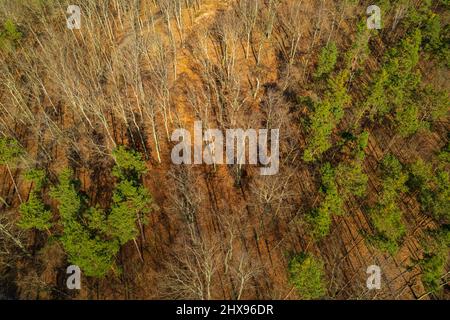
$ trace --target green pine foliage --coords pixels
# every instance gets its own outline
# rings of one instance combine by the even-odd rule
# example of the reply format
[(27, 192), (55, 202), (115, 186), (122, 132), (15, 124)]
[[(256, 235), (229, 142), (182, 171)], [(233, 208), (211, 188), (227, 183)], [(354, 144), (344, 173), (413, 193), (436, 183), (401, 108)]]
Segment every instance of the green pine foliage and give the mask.
[(338, 50), (335, 42), (330, 42), (324, 47), (322, 49), (319, 56), (318, 64), (316, 72), (314, 73), (314, 77), (317, 79), (323, 76), (328, 74), (333, 71), (337, 61), (338, 57)]
[(332, 106), (329, 101), (315, 103), (313, 112), (309, 120), (307, 146), (304, 152), (303, 159), (308, 162), (311, 162), (317, 160), (321, 154), (328, 150), (331, 146), (331, 135), (335, 125), (333, 121)]
[(81, 213), (82, 207), (82, 200), (75, 186), (75, 183), (72, 178), (73, 174), (72, 170), (68, 169), (64, 169), (59, 175), (59, 185), (51, 188), (50, 192), (50, 196), (55, 199), (59, 203), (58, 208), (61, 218), (63, 226), (70, 223), (78, 218)]
[(345, 213), (343, 207), (344, 201), (352, 196), (363, 197), (366, 192), (368, 177), (363, 171), (362, 167), (365, 155), (364, 150), (368, 142), (368, 133), (364, 132), (358, 136), (354, 144), (353, 157), (350, 161), (341, 163), (334, 169), (330, 163), (326, 163), (321, 170), (321, 187), (320, 191), (322, 200), (319, 206), (311, 210), (306, 216), (306, 220), (310, 234), (314, 239), (319, 240), (329, 234), (331, 223), (331, 219), (333, 215), (342, 215)]
[(51, 221), (52, 217), (52, 213), (47, 208), (42, 199), (42, 189), (46, 183), (46, 176), (44, 170), (34, 169), (27, 172), (25, 176), (27, 180), (33, 182), (33, 187), (28, 200), (20, 205), (19, 210), (21, 218), (17, 224), (21, 229), (30, 229), (34, 228), (38, 230), (45, 230), (49, 231), (52, 225)]
[(383, 116), (389, 112), (390, 108), (386, 94), (388, 77), (389, 77), (387, 70), (384, 67), (376, 76), (373, 81), (369, 89), (366, 100), (363, 107), (363, 112), (368, 109), (370, 119), (373, 120), (375, 116)]
[(323, 199), (318, 207), (313, 209), (306, 217), (306, 221), (308, 225), (308, 229), (312, 237), (317, 240), (322, 238), (329, 234), (331, 223), (331, 219), (332, 215), (341, 215), (344, 213), (343, 208), (343, 201), (339, 194), (337, 185), (335, 181), (335, 171), (328, 162), (326, 163), (321, 171), (322, 179), (321, 194)]
[(411, 102), (408, 106), (397, 110), (396, 113), (396, 118), (397, 130), (401, 137), (406, 137), (410, 136), (415, 133), (426, 125), (421, 121), (420, 114), (420, 110), (419, 106), (415, 103)]
[(347, 86), (346, 85), (349, 78), (349, 71), (345, 70), (340, 72), (335, 76), (329, 78), (328, 83), (328, 90), (325, 96), (326, 100), (330, 101), (332, 105), (333, 122), (336, 124), (341, 120), (344, 114), (344, 108), (351, 103), (351, 97), (348, 92)]
[(415, 29), (403, 39), (397, 47), (390, 50), (385, 57), (385, 62), (377, 75), (373, 80), (368, 89), (368, 95), (363, 107), (363, 112), (369, 110), (369, 115), (372, 120), (376, 117), (380, 119), (389, 113), (393, 111), (394, 121), (399, 134), (403, 137), (407, 137), (415, 133), (420, 129), (429, 127), (427, 122), (436, 121), (445, 117), (448, 113), (448, 93), (435, 90), (428, 86), (420, 88), (421, 77), (417, 67), (419, 61), (421, 46), (423, 39), (422, 33), (419, 29)]
[(446, 146), (442, 148), (438, 155), (438, 158), (441, 163), (442, 167), (443, 166), (450, 164), (450, 141)]
[(351, 102), (351, 98), (347, 91), (346, 84), (349, 77), (349, 72), (345, 70), (338, 73), (336, 76), (329, 78), (328, 83), (328, 88), (323, 101), (315, 103), (311, 116), (309, 117), (307, 145), (303, 157), (303, 161), (311, 162), (320, 158), (322, 154), (328, 150), (332, 146), (331, 137), (333, 131), (344, 115), (344, 108)]
[(427, 164), (421, 158), (410, 166), (410, 175), (408, 183), (409, 183), (411, 189), (417, 192), (419, 201), (421, 205), (421, 209), (426, 213), (434, 217), (436, 221), (444, 223), (450, 223), (450, 184), (448, 171), (438, 169), (435, 174), (431, 164)]
[(352, 153), (352, 158), (350, 161), (341, 163), (336, 167), (336, 182), (339, 187), (339, 194), (345, 199), (350, 199), (352, 196), (361, 197), (365, 196), (367, 187), (368, 177), (363, 170), (363, 165), (365, 157), (365, 153), (364, 150), (368, 143), (369, 134), (364, 130), (357, 138), (354, 149)]
[(435, 294), (440, 294), (443, 290), (443, 283), (445, 283), (445, 278), (442, 277), (445, 275), (449, 255), (450, 239), (450, 231), (448, 226), (433, 232), (431, 234), (432, 239), (426, 244), (423, 256), (419, 263), (422, 269), (422, 281), (427, 290)]
[(332, 214), (340, 215), (344, 213), (342, 208), (343, 202), (340, 196), (339, 197), (338, 187), (335, 181), (335, 177), (336, 173), (329, 163), (327, 163), (322, 170), (322, 194), (324, 192), (325, 198), (322, 204), (326, 210)]
[(105, 238), (93, 232), (77, 221), (66, 221), (61, 241), (68, 256), (68, 259), (70, 263), (77, 265), (81, 268), (86, 276), (101, 277), (105, 276), (112, 268), (114, 264), (114, 260), (119, 250), (119, 245), (117, 241), (111, 240), (105, 240)]
[(325, 204), (313, 209), (306, 215), (305, 220), (307, 224), (308, 228), (308, 232), (316, 241), (320, 240), (328, 235), (330, 231), (331, 223), (332, 222), (329, 208), (326, 207), (326, 204)]
[(132, 150), (128, 150), (123, 146), (118, 146), (113, 152), (113, 156), (116, 162), (112, 172), (115, 177), (122, 179), (130, 179), (137, 180), (141, 178), (147, 171), (145, 163), (142, 159), (141, 154), (137, 152)]
[(3, 30), (0, 30), (0, 50), (2, 50), (9, 51), (13, 49), (17, 43), (22, 37), (22, 33), (18, 30), (17, 26), (11, 19), (7, 19), (3, 24)]
[[(65, 169), (60, 172), (58, 185), (50, 188), (50, 196), (56, 201), (62, 228), (60, 240), (67, 254), (69, 262), (79, 266), (87, 276), (102, 277), (114, 268), (115, 258), (122, 245), (138, 236), (139, 230), (136, 226), (136, 222), (145, 223), (145, 214), (150, 212), (152, 201), (150, 194), (142, 185), (142, 175), (147, 171), (146, 166), (139, 153), (127, 150), (122, 146), (112, 152), (116, 162), (112, 172), (118, 180), (112, 199), (112, 205), (110, 209), (103, 209), (97, 206), (89, 207), (87, 199), (78, 188), (79, 182), (73, 179), (73, 172), (69, 169)], [(32, 216), (30, 212), (34, 213), (43, 208), (36, 201), (36, 197), (30, 197), (30, 201), (22, 207), (24, 217)], [(43, 187), (42, 174), (36, 170), (28, 174), (34, 182), (36, 187)], [(25, 218), (25, 221), (32, 220), (22, 225), (37, 224), (34, 220)]]
[(55, 187), (51, 188), (50, 194), (58, 203), (58, 208), (63, 228), (63, 233), (60, 239), (67, 254), (69, 262), (79, 266), (87, 276), (101, 277), (107, 274), (113, 265), (115, 257), (119, 249), (118, 241), (107, 238), (98, 222), (101, 220), (98, 209), (88, 209), (84, 200), (77, 189), (76, 184), (72, 177), (73, 173), (70, 169), (64, 169), (59, 176), (59, 185)]
[(113, 204), (108, 218), (109, 234), (113, 237), (118, 239), (121, 245), (137, 237), (139, 231), (136, 226), (136, 222), (144, 224), (147, 222), (146, 216), (151, 210), (152, 199), (149, 192), (142, 184), (142, 175), (147, 171), (145, 163), (142, 159), (140, 154), (133, 151), (128, 151), (123, 147), (119, 147), (112, 153), (117, 163), (113, 169), (113, 174), (119, 180), (113, 195)]
[(355, 38), (352, 43), (351, 48), (345, 53), (344, 62), (347, 70), (354, 70), (364, 65), (370, 53), (369, 44), (371, 33), (376, 32), (373, 30), (368, 30), (367, 25), (366, 18), (364, 18), (357, 24), (357, 28)]
[(108, 217), (108, 222), (110, 235), (118, 238), (120, 243), (123, 244), (131, 240), (136, 238), (139, 232), (136, 223), (138, 220), (145, 224), (147, 221), (145, 215), (151, 211), (152, 200), (148, 191), (145, 187), (136, 185), (133, 181), (125, 180), (120, 182), (117, 186), (113, 196), (113, 204), (110, 215)]
[(15, 166), (19, 159), (24, 153), (23, 149), (20, 145), (17, 140), (3, 137), (4, 138), (0, 138), (0, 165), (10, 165)]
[(403, 168), (400, 162), (392, 155), (387, 155), (382, 161), (383, 178), (382, 185), (382, 190), (375, 205), (371, 208), (369, 213), (371, 220), (377, 234), (369, 240), (382, 250), (392, 254), (396, 253), (401, 240), (404, 235), (406, 230), (402, 220), (402, 212), (396, 203), (400, 198), (401, 194), (407, 192), (406, 182), (408, 178), (407, 174), (403, 172)]
[(420, 48), (422, 37), (420, 30), (414, 32), (403, 39), (399, 47), (394, 49), (388, 54), (389, 58), (386, 66), (389, 77), (387, 84), (387, 94), (394, 108), (395, 120), (399, 133), (405, 137), (415, 133), (420, 127), (419, 114), (419, 108), (415, 101), (415, 90), (418, 86), (420, 82), (420, 73), (415, 69), (419, 60)]
[(295, 256), (290, 260), (288, 268), (289, 274), (289, 280), (296, 290), (301, 299), (309, 300), (322, 298), (326, 294), (325, 275), (323, 262), (308, 253), (302, 253)]
[(348, 199), (352, 195), (359, 197), (363, 197), (366, 193), (368, 179), (367, 175), (363, 171), (363, 165), (361, 161), (354, 160), (347, 164), (341, 164), (337, 167), (336, 172), (336, 179), (341, 191), (340, 193), (343, 197)]
[(367, 131), (363, 131), (358, 137), (357, 141), (358, 145), (357, 153), (356, 154), (359, 159), (363, 159), (365, 156), (364, 149), (368, 146), (369, 138), (369, 132)]
[[(431, 0), (423, 0), (419, 6), (410, 6), (409, 13), (405, 20), (406, 28), (413, 29), (418, 29), (422, 32), (423, 36), (422, 49), (433, 57), (435, 57), (442, 62), (448, 67), (450, 66), (450, 51), (449, 47), (450, 41), (449, 30), (450, 26), (448, 24), (444, 25), (440, 15), (433, 11), (437, 8), (436, 4)], [(448, 11), (448, 3), (444, 0), (442, 0), (442, 4)]]
[(448, 171), (438, 171), (436, 178), (436, 185), (434, 197), (434, 201), (431, 206), (431, 211), (433, 215), (437, 220), (441, 222), (450, 223), (450, 180)]
[(450, 105), (449, 106), (450, 97), (448, 93), (442, 90), (438, 90), (434, 88), (430, 85), (425, 86), (418, 91), (418, 99), (419, 103), (422, 107), (423, 116), (428, 122), (432, 122), (439, 121), (445, 119), (449, 115)]
[(369, 115), (372, 120), (375, 116), (380, 119), (392, 111), (395, 124), (399, 133), (403, 138), (412, 135), (420, 129), (426, 126), (423, 122), (421, 105), (417, 102), (417, 98), (421, 77), (417, 67), (419, 61), (422, 38), (422, 33), (418, 28), (411, 32), (402, 40), (398, 46), (388, 51), (384, 59), (385, 61), (381, 69), (368, 88), (367, 100), (364, 104), (363, 111), (369, 110)]
[(30, 195), (28, 200), (20, 205), (19, 210), (21, 218), (17, 224), (20, 228), (25, 229), (30, 229), (34, 228), (38, 230), (49, 230), (52, 225), (51, 220), (52, 216), (51, 211), (47, 210), (45, 205), (39, 195), (34, 192), (33, 191)]

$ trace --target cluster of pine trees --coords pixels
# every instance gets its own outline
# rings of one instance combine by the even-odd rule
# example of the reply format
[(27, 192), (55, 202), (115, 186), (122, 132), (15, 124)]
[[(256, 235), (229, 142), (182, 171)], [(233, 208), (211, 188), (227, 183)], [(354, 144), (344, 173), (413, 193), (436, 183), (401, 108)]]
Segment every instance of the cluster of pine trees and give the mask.
[(386, 155), (381, 163), (382, 175), (381, 189), (376, 203), (370, 210), (369, 214), (377, 235), (370, 239), (380, 248), (392, 254), (396, 253), (401, 240), (405, 233), (405, 227), (402, 221), (402, 211), (399, 206), (398, 202), (402, 195), (408, 191), (406, 184), (408, 176), (404, 171), (400, 162), (392, 155)]
[[(321, 98), (313, 99), (298, 98), (299, 103), (307, 102), (307, 118), (302, 120), (308, 134), (303, 156), (305, 162), (320, 162), (320, 177), (319, 202), (306, 214), (305, 219), (308, 230), (313, 239), (320, 240), (329, 234), (333, 216), (345, 214), (345, 202), (353, 197), (363, 199), (366, 195), (368, 178), (363, 169), (365, 156), (364, 149), (367, 145), (369, 133), (365, 131), (358, 135), (352, 152), (348, 153), (344, 135), (354, 136), (356, 132), (361, 132), (363, 123), (386, 123), (396, 130), (396, 137), (407, 139), (417, 133), (423, 133), (448, 117), (448, 93), (423, 82), (419, 62), (428, 61), (449, 68), (450, 59), (448, 25), (444, 27), (440, 15), (435, 13), (438, 4), (430, 0), (426, 0), (417, 7), (406, 1), (408, 14), (398, 21), (394, 21), (396, 32), (390, 35), (367, 29), (364, 20), (358, 26), (353, 44), (344, 53), (340, 53), (335, 43), (329, 40), (319, 53), (316, 70), (312, 76), (318, 84)], [(367, 207), (374, 233), (367, 238), (369, 243), (390, 254), (397, 252), (407, 232), (400, 203), (404, 195), (415, 196), (420, 204), (421, 211), (434, 219), (436, 225), (425, 237), (423, 258), (418, 262), (424, 273), (423, 282), (434, 293), (442, 289), (442, 278), (447, 263), (449, 240), (449, 188), (448, 155), (444, 150), (439, 157), (439, 164), (433, 164), (420, 160), (411, 164), (403, 164), (392, 154), (384, 155), (379, 164), (381, 175), (380, 187), (375, 202)], [(349, 93), (353, 80), (361, 75), (365, 63), (373, 48), (380, 49), (380, 42), (392, 42), (392, 46), (379, 56), (379, 68), (370, 71), (371, 76), (367, 86), (361, 86), (362, 97), (355, 98)], [(354, 103), (353, 121), (350, 133), (338, 136), (345, 109)], [(402, 5), (391, 1), (381, 1), (379, 5), (384, 13)], [(440, 1), (439, 5), (448, 8), (448, 2)], [(330, 157), (344, 160), (329, 162)]]
[(329, 162), (324, 164), (321, 170), (321, 185), (320, 192), (322, 199), (319, 205), (311, 210), (306, 217), (308, 225), (308, 229), (314, 239), (318, 240), (328, 235), (330, 230), (332, 216), (335, 215), (339, 216), (345, 213), (344, 205), (346, 201), (352, 200), (352, 197), (363, 198), (366, 193), (368, 177), (363, 170), (363, 166), (365, 155), (364, 150), (367, 146), (369, 134), (365, 131), (356, 137), (351, 137), (348, 142), (343, 145), (341, 149), (343, 155), (347, 160), (339, 162), (334, 168)]
[(288, 269), (289, 273), (289, 281), (300, 297), (305, 300), (318, 299), (322, 298), (326, 293), (326, 287), (324, 267), (323, 262), (316, 257), (308, 253), (301, 253), (290, 258)]
[(434, 223), (434, 228), (428, 230), (422, 238), (422, 244), (425, 249), (422, 258), (418, 262), (421, 267), (423, 272), (422, 279), (427, 288), (432, 292), (442, 292), (442, 276), (445, 272), (448, 258), (448, 249), (450, 245), (450, 185), (448, 167), (450, 163), (449, 152), (449, 145), (447, 144), (439, 154), (436, 161), (432, 163), (428, 163), (421, 159), (410, 164), (408, 168), (409, 178), (407, 184), (410, 189), (415, 195), (420, 205), (421, 211), (430, 217)]
[[(62, 170), (58, 175), (58, 184), (50, 185), (45, 170), (34, 168), (25, 171), (24, 178), (31, 183), (32, 187), (27, 200), (19, 206), (20, 218), (17, 224), (22, 229), (34, 229), (47, 232), (50, 237), (57, 238), (66, 252), (69, 262), (79, 266), (86, 276), (102, 277), (112, 270), (116, 270), (114, 262), (121, 246), (132, 240), (136, 242), (136, 239), (142, 231), (142, 226), (147, 223), (147, 215), (152, 211), (152, 198), (149, 192), (143, 185), (143, 175), (148, 171), (140, 153), (119, 146), (112, 153), (115, 163), (111, 173), (116, 179), (116, 183), (109, 208), (103, 208), (89, 205), (90, 201), (84, 192), (80, 188), (80, 183), (75, 177), (73, 170), (67, 168)], [(14, 139), (1, 138), (0, 143), (0, 154), (1, 164), (7, 165), (20, 163), (19, 156), (26, 157), (25, 152)], [(57, 210), (52, 211), (44, 199), (48, 198), (57, 202)]]

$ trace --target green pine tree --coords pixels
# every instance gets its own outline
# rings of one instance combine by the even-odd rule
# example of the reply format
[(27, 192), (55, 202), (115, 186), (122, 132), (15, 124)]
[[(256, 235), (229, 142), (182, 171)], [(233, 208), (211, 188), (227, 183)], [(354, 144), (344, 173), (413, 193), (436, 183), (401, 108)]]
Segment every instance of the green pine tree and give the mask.
[(63, 228), (63, 233), (60, 239), (67, 254), (69, 262), (79, 266), (87, 276), (101, 277), (107, 274), (109, 270), (113, 267), (115, 257), (119, 249), (119, 244), (117, 240), (108, 238), (103, 232), (105, 227), (99, 223), (106, 218), (101, 218), (102, 212), (96, 208), (88, 208), (84, 200), (81, 196), (77, 189), (76, 184), (72, 177), (73, 173), (70, 169), (64, 169), (59, 176), (59, 184), (55, 187), (51, 188), (50, 194), (54, 199), (58, 201), (58, 208), (60, 215)]
[(314, 239), (319, 240), (329, 234), (331, 223), (331, 219), (332, 215), (341, 215), (344, 213), (343, 208), (343, 200), (339, 194), (338, 187), (335, 181), (335, 171), (328, 162), (326, 163), (321, 171), (322, 176), (321, 191), (322, 200), (319, 206), (311, 210), (306, 216), (306, 220), (309, 232)]
[(425, 163), (421, 158), (410, 166), (410, 174), (408, 182), (411, 189), (417, 192), (419, 201), (423, 212), (432, 216), (437, 222), (450, 223), (450, 185), (449, 172), (443, 169), (434, 170), (432, 164)]
[(51, 221), (52, 215), (51, 211), (48, 210), (42, 199), (42, 189), (46, 183), (46, 178), (44, 170), (34, 169), (27, 172), (25, 176), (27, 180), (33, 182), (33, 187), (28, 200), (20, 205), (19, 210), (21, 217), (17, 225), (24, 229), (36, 228), (38, 230), (45, 230), (49, 231), (52, 225)]
[(383, 178), (382, 185), (382, 190), (375, 205), (370, 210), (369, 215), (376, 232), (375, 236), (369, 239), (374, 244), (382, 250), (386, 251), (392, 254), (396, 253), (401, 240), (404, 235), (406, 230), (402, 220), (402, 212), (396, 203), (402, 194), (408, 191), (405, 184), (409, 176), (403, 170), (401, 163), (393, 155), (387, 155), (382, 161)]
[(289, 273), (289, 280), (296, 290), (301, 299), (309, 300), (322, 298), (326, 294), (325, 275), (323, 262), (308, 253), (303, 253), (293, 257), (290, 261), (288, 269)]
[(390, 111), (390, 107), (386, 95), (388, 76), (389, 76), (387, 70), (383, 67), (372, 82), (373, 83), (369, 86), (367, 98), (364, 104), (363, 109), (360, 113), (360, 115), (357, 120), (357, 122), (367, 109), (369, 112), (369, 117), (373, 120), (375, 116), (383, 116)]
[(108, 218), (109, 234), (113, 237), (117, 238), (121, 244), (123, 244), (137, 237), (139, 233), (136, 223), (147, 224), (146, 216), (151, 210), (152, 199), (149, 192), (142, 184), (142, 175), (147, 171), (146, 166), (139, 153), (127, 150), (122, 146), (113, 151), (113, 155), (116, 161), (116, 165), (113, 169), (113, 175), (119, 179), (113, 195), (113, 204)]
[(307, 146), (304, 152), (303, 159), (308, 162), (311, 162), (317, 160), (321, 154), (328, 150), (331, 146), (331, 141), (330, 137), (334, 127), (332, 111), (332, 105), (327, 101), (319, 102), (314, 105), (315, 108), (310, 118), (310, 124), (308, 130), (308, 135)]
[(18, 162), (20, 157), (24, 154), (24, 150), (23, 149), (20, 145), (17, 140), (3, 137), (1, 138), (0, 139), (0, 165), (9, 165), (14, 167), (17, 162)]
[(338, 50), (335, 42), (330, 42), (324, 47), (322, 49), (319, 56), (318, 64), (316, 72), (315, 71), (314, 76), (316, 79), (328, 74), (333, 70), (336, 64), (338, 56)]
[(316, 102), (308, 121), (308, 134), (307, 145), (303, 157), (303, 161), (311, 162), (319, 159), (323, 153), (327, 151), (332, 146), (331, 137), (333, 131), (344, 115), (344, 108), (351, 102), (351, 98), (347, 90), (346, 85), (349, 75), (349, 71), (345, 70), (340, 72), (335, 76), (328, 79), (328, 86), (324, 101)]
[(445, 278), (442, 277), (445, 275), (449, 255), (450, 237), (450, 230), (448, 224), (438, 230), (429, 232), (430, 239), (424, 243), (424, 250), (423, 257), (418, 261), (420, 266), (422, 269), (422, 281), (427, 290), (435, 294), (441, 294), (443, 291), (443, 284), (445, 284)]

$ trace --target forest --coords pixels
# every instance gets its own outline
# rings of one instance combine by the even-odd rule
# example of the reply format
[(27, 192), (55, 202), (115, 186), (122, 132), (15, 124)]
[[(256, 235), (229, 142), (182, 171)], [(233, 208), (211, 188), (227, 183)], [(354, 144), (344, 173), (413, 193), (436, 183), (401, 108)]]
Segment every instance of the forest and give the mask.
[[(85, 300), (125, 299), (266, 300), (357, 299), (450, 300), (450, 147), (449, 142), (450, 46), (450, 0), (69, 0), (0, 0), (0, 299)], [(172, 133), (185, 128), (193, 143), (192, 155), (196, 154), (194, 128), (198, 123), (203, 131), (223, 133), (235, 129), (264, 131), (269, 153), (253, 161), (173, 163), (172, 151), (176, 145)], [(375, 265), (381, 269), (381, 288), (374, 290), (367, 285), (368, 267)], [(75, 265), (81, 270), (81, 289), (67, 287), (68, 267)], [(381, 28), (369, 28), (367, 7), (379, 6)], [(278, 156), (275, 172), (263, 175), (269, 154)], [(80, 7), (78, 18), (68, 6)], [(71, 28), (70, 19), (79, 19)]]

